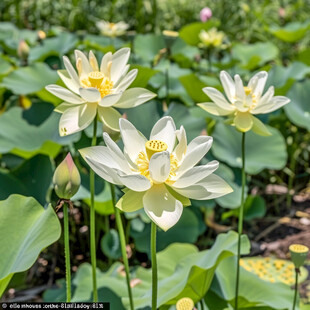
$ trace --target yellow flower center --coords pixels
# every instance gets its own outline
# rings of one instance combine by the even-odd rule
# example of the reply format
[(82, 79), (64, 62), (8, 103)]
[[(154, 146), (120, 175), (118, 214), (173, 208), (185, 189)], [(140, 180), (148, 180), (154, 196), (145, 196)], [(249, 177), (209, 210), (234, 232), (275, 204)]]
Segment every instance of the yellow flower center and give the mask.
[(192, 299), (187, 297), (180, 299), (176, 304), (176, 309), (179, 310), (192, 310), (194, 307), (194, 303)]
[(303, 245), (298, 244), (294, 244), (289, 247), (290, 251), (297, 253), (307, 253), (309, 250), (309, 248)]
[[(245, 94), (246, 96), (250, 96), (251, 100), (252, 98), (252, 103), (249, 107), (251, 109), (253, 109), (257, 104), (257, 98), (255, 94), (253, 92), (252, 94), (252, 89), (246, 86), (244, 88)], [(248, 105), (249, 104), (244, 104), (244, 106), (248, 107)]]
[(81, 79), (81, 83), (82, 87), (86, 88), (91, 87), (97, 88), (101, 95), (101, 99), (107, 95), (111, 94), (113, 86), (113, 82), (109, 79), (101, 72), (97, 71), (94, 71), (89, 73), (86, 79)]
[(248, 87), (244, 87), (244, 89), (246, 96), (250, 95), (251, 93), (251, 89)]
[[(140, 152), (138, 156), (138, 158), (136, 162), (140, 174), (143, 175), (152, 181), (150, 177), (149, 166), (149, 161), (154, 154), (160, 152), (166, 151), (168, 147), (166, 143), (162, 141), (158, 140), (149, 140), (151, 141), (147, 141), (145, 145), (146, 149), (146, 153), (144, 152)], [(166, 183), (174, 183), (173, 177), (177, 176), (176, 175), (175, 171), (177, 170), (178, 166), (178, 162), (174, 154), (170, 154), (170, 171), (167, 181), (166, 179)]]

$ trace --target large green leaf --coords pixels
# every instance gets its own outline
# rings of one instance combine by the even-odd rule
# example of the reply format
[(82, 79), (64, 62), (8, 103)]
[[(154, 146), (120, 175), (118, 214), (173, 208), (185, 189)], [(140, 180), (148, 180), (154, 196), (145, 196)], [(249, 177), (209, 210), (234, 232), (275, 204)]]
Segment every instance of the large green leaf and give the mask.
[(46, 59), (47, 57), (55, 55), (56, 56), (60, 56), (64, 55), (73, 48), (74, 48), (78, 41), (77, 36), (70, 33), (63, 33), (58, 36), (53, 38), (49, 38), (45, 40), (44, 40), (42, 45), (39, 45), (31, 49), (29, 55), (29, 59), (28, 57), (29, 62), (32, 62), (40, 60), (41, 61)]
[(61, 229), (59, 221), (52, 207), (48, 206), (45, 210), (33, 197), (26, 197), (19, 195), (12, 195), (6, 200), (0, 202), (0, 236), (1, 234), (0, 243), (1, 252), (0, 259), (0, 279), (7, 277), (11, 274), (18, 272), (24, 271), (30, 268), (37, 258), (42, 249), (54, 242), (60, 237)]
[(262, 65), (267, 62), (275, 59), (279, 52), (278, 48), (274, 44), (270, 42), (260, 42), (253, 44), (241, 44), (239, 43), (233, 46), (232, 50), (232, 54), (233, 58), (240, 61), (242, 67), (246, 69), (250, 69), (250, 70)]
[(43, 89), (47, 85), (56, 83), (59, 78), (56, 72), (48, 67), (48, 65), (44, 63), (36, 63), (31, 66), (20, 68), (12, 72), (4, 78), (1, 85), (11, 90), (14, 94), (23, 95), (34, 93), (39, 91)]
[(0, 180), (2, 185), (0, 189), (0, 199), (6, 199), (10, 195), (14, 193), (23, 194), (23, 195), (32, 196), (36, 199), (42, 204), (46, 204), (46, 198), (47, 192), (51, 184), (53, 173), (51, 162), (49, 157), (42, 155), (37, 155), (32, 158), (26, 161), (21, 165), (9, 173), (0, 173)]
[(267, 89), (271, 86), (274, 86), (276, 91), (276, 95), (286, 95), (287, 91), (289, 90), (296, 80), (302, 80), (306, 75), (310, 73), (310, 67), (301, 62), (296, 61), (286, 67), (280, 66), (281, 65), (273, 66), (268, 73), (268, 78), (265, 89)]
[(292, 22), (287, 24), (283, 27), (280, 27), (276, 25), (269, 28), (269, 30), (272, 34), (278, 38), (283, 41), (292, 43), (301, 40), (306, 34), (310, 27), (310, 20), (309, 20), (302, 23), (300, 22)]
[(149, 34), (138, 34), (134, 39), (134, 48), (135, 54), (145, 62), (153, 62), (154, 58), (159, 52), (161, 49), (165, 47), (165, 43), (163, 38), (161, 35)]
[[(258, 306), (266, 306), (272, 309), (280, 309), (282, 310), (291, 309), (292, 305), (294, 291), (287, 285), (280, 283), (272, 283), (261, 279), (256, 275), (241, 268), (240, 271), (240, 280), (239, 295), (240, 300), (239, 304), (241, 308), (251, 307)], [(218, 284), (214, 290), (217, 294), (224, 297), (224, 299), (229, 300), (232, 305), (234, 304), (235, 288), (235, 282), (231, 280), (230, 275), (234, 275), (236, 272), (236, 257), (231, 257), (222, 261), (216, 269), (216, 279)]]
[[(37, 126), (30, 123), (27, 120), (25, 113), (20, 107), (15, 107), (0, 115), (0, 153), (4, 153), (13, 152), (26, 158), (32, 156), (36, 153), (40, 153), (47, 154), (51, 156), (55, 156), (59, 150), (59, 145), (65, 145), (78, 140), (81, 134), (77, 134), (66, 137), (60, 137), (58, 131), (58, 126), (60, 114), (54, 112), (50, 114), (45, 121), (41, 123)], [(41, 117), (39, 114), (37, 118)]]
[[(267, 126), (272, 135), (266, 137), (257, 135), (251, 131), (246, 133), (245, 151), (246, 161), (245, 169), (248, 174), (256, 174), (266, 168), (271, 169), (281, 169), (285, 166), (287, 159), (287, 153), (284, 139), (280, 132), (277, 129)], [(227, 163), (231, 166), (241, 168), (242, 164), (241, 145), (241, 140), (242, 134), (233, 127), (222, 123), (218, 123), (215, 128), (213, 135), (214, 141), (213, 145), (211, 149), (215, 157)]]
[(287, 117), (296, 125), (310, 130), (310, 100), (309, 102), (310, 94), (310, 80), (306, 80), (299, 83), (295, 83), (289, 92), (288, 96), (292, 101), (284, 107)]

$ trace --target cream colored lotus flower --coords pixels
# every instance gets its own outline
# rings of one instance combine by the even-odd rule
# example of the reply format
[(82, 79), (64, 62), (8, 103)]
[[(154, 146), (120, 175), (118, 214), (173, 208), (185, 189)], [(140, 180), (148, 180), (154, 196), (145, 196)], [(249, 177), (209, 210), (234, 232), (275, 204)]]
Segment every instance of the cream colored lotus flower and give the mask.
[(138, 72), (137, 68), (129, 71), (129, 64), (127, 64), (130, 54), (130, 48), (122, 48), (113, 54), (110, 52), (104, 55), (101, 61), (100, 67), (94, 54), (90, 51), (88, 59), (79, 49), (75, 51), (77, 73), (71, 64), (68, 58), (64, 55), (63, 59), (66, 70), (59, 70), (58, 74), (68, 89), (62, 87), (58, 85), (49, 85), (45, 88), (50, 92), (64, 101), (63, 103), (56, 107), (55, 111), (62, 114), (59, 125), (59, 131), (61, 136), (69, 135), (82, 130), (89, 126), (98, 113), (99, 118), (106, 126), (115, 131), (119, 131), (118, 119), (122, 116), (115, 108), (131, 108), (140, 105), (156, 96), (157, 95), (143, 88), (133, 88), (126, 90), (136, 77)]
[(231, 116), (230, 122), (241, 132), (246, 132), (252, 129), (255, 132), (262, 135), (270, 135), (269, 131), (261, 121), (252, 115), (269, 113), (278, 109), (291, 101), (288, 98), (283, 96), (274, 96), (274, 87), (271, 85), (263, 96), (263, 93), (268, 75), (264, 70), (254, 75), (250, 80), (247, 86), (244, 86), (242, 81), (239, 75), (234, 75), (234, 81), (226, 71), (221, 71), (220, 77), (227, 99), (216, 89), (211, 87), (207, 87), (202, 90), (214, 101), (211, 102), (197, 104), (203, 109), (212, 114), (216, 115)]
[(126, 212), (135, 211), (143, 207), (148, 216), (160, 227), (166, 231), (177, 223), (183, 211), (183, 205), (190, 205), (189, 198), (201, 200), (213, 199), (232, 192), (231, 187), (222, 179), (212, 173), (218, 168), (219, 162), (212, 161), (205, 165), (195, 166), (205, 155), (211, 147), (213, 139), (208, 136), (198, 136), (187, 145), (186, 133), (183, 127), (177, 131), (172, 117), (163, 117), (154, 125), (148, 141), (128, 120), (120, 119), (120, 130), (124, 146), (123, 153), (114, 141), (105, 132), (103, 136), (106, 146), (99, 146), (91, 147), (80, 150), (81, 155), (95, 172), (104, 179), (111, 183), (127, 187), (124, 196), (117, 202), (117, 207)]
[(125, 34), (127, 29), (129, 28), (129, 25), (122, 21), (117, 23), (113, 23), (102, 20), (96, 23), (97, 28), (98, 28), (103, 35), (113, 38)]
[(226, 37), (224, 32), (220, 31), (219, 31), (215, 28), (211, 28), (211, 29), (207, 31), (203, 30), (199, 33), (199, 38), (201, 41), (202, 42), (198, 45), (201, 47), (209, 47), (211, 46), (224, 49), (225, 48), (227, 47), (227, 44), (223, 44), (223, 40), (224, 41)]

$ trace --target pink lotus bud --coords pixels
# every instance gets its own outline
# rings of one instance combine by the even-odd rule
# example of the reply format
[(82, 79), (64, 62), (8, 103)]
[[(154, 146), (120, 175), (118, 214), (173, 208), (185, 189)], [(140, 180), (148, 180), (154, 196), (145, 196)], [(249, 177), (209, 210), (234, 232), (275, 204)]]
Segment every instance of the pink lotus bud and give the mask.
[(60, 164), (56, 169), (53, 178), (53, 180), (55, 191), (59, 198), (66, 199), (70, 199), (78, 190), (80, 186), (81, 181), (79, 171), (75, 165), (70, 153), (66, 157)]
[(212, 12), (210, 8), (208, 7), (203, 8), (200, 12), (200, 18), (202, 22), (206, 22), (208, 20), (212, 17)]

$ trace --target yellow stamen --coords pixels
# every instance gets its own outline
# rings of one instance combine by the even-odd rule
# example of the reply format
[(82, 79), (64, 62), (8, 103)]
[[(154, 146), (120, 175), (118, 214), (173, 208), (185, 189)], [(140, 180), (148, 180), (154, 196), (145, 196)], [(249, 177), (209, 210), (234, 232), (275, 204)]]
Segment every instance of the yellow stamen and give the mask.
[(147, 153), (149, 160), (155, 153), (160, 152), (166, 151), (168, 147), (166, 143), (159, 140), (148, 140), (145, 145), (146, 149), (146, 153)]
[(81, 86), (85, 88), (92, 87), (97, 88), (100, 93), (102, 98), (112, 93), (113, 86), (113, 82), (107, 78), (106, 78), (102, 72), (97, 71), (93, 71), (88, 74), (87, 78), (81, 79)]
[(249, 87), (244, 87), (244, 89), (246, 96), (250, 95), (252, 91)]

